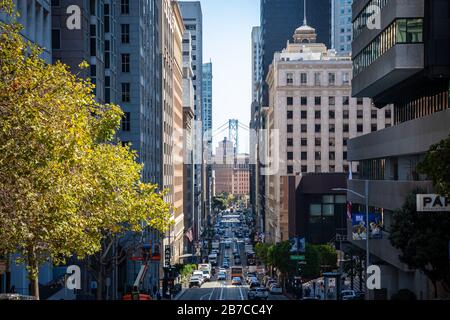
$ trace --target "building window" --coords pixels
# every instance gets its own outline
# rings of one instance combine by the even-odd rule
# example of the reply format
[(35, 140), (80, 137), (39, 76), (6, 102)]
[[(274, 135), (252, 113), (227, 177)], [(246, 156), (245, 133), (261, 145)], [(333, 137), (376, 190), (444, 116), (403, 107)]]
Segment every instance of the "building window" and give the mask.
[(371, 132), (373, 132), (377, 131), (377, 124), (372, 124), (371, 127)]
[(385, 118), (387, 119), (391, 119), (392, 115), (392, 113), (390, 109), (386, 110), (385, 111)]
[(335, 152), (329, 152), (329, 160), (334, 161), (336, 157), (335, 156)]
[(362, 133), (363, 131), (363, 125), (362, 124), (358, 124), (357, 127), (357, 131), (358, 133)]
[(350, 97), (348, 96), (344, 96), (343, 99), (343, 104), (344, 106), (348, 106), (350, 102)]
[(307, 97), (301, 97), (301, 106), (307, 106)]
[(321, 97), (315, 97), (315, 106), (320, 106), (321, 104)]
[(60, 36), (61, 30), (59, 29), (52, 29), (52, 49), (55, 50), (59, 50), (61, 47), (61, 40)]
[(320, 151), (316, 151), (315, 154), (315, 159), (316, 161), (320, 161), (321, 159), (321, 152)]
[(128, 132), (130, 131), (131, 121), (131, 117), (130, 112), (124, 112), (124, 114), (122, 118), (121, 125), (122, 131)]
[(287, 165), (287, 174), (293, 174), (293, 166), (289, 165), (288, 167)]
[(315, 173), (321, 173), (321, 166), (320, 165), (316, 165), (315, 168)]
[(320, 133), (321, 131), (321, 125), (320, 124), (316, 124), (315, 127), (315, 131), (316, 133)]
[(130, 83), (122, 83), (121, 86), (122, 91), (121, 94), (121, 98), (122, 102), (130, 102)]
[(131, 72), (130, 71), (130, 54), (121, 54), (121, 66), (122, 72), (127, 73)]
[(357, 119), (363, 119), (363, 110), (357, 110)]
[(371, 110), (371, 119), (377, 119), (378, 115), (378, 114), (377, 110)]
[(121, 24), (121, 39), (122, 43), (130, 43), (130, 25), (128, 24)]
[(350, 83), (350, 76), (348, 72), (344, 72), (342, 75), (342, 84), (345, 85), (349, 85)]
[(300, 77), (301, 81), (301, 85), (303, 86), (307, 85), (307, 74), (305, 73), (301, 73)]
[(343, 119), (349, 119), (349, 110), (343, 110)]
[(335, 147), (335, 138), (329, 138), (329, 147)]
[(345, 150), (343, 153), (343, 160), (347, 160), (347, 153)]
[(301, 152), (301, 160), (307, 160), (307, 152)]
[(287, 132), (289, 133), (293, 133), (293, 125), (287, 125)]
[(287, 111), (287, 119), (293, 119), (293, 111)]
[(334, 96), (330, 96), (329, 99), (329, 105), (331, 106), (335, 106), (335, 97)]
[(293, 73), (287, 73), (286, 76), (286, 81), (287, 85), (293, 85), (293, 81), (294, 81), (293, 77)]
[(293, 152), (287, 152), (287, 160), (293, 160)]
[(335, 119), (335, 111), (329, 111), (329, 119)]
[(347, 146), (348, 142), (348, 140), (349, 139), (345, 138), (343, 140), (343, 146)]
[(302, 173), (306, 173), (307, 171), (307, 166), (303, 165), (302, 167), (301, 165), (301, 171)]
[(336, 76), (335, 73), (329, 73), (328, 76), (328, 82), (329, 86), (334, 86), (335, 84), (335, 80)]
[(301, 119), (307, 119), (307, 111), (301, 111)]
[(289, 106), (293, 106), (293, 97), (287, 97), (287, 105)]
[(287, 145), (288, 147), (292, 147), (293, 145), (293, 139), (291, 138), (287, 138)]
[(321, 119), (321, 111), (315, 111), (315, 119)]
[(314, 77), (315, 86), (321, 86), (321, 73), (316, 73), (315, 72)]
[(306, 148), (307, 144), (307, 139), (301, 139), (301, 146), (305, 146)]
[(344, 124), (343, 127), (343, 131), (344, 133), (348, 133), (349, 131), (349, 125), (348, 124)]
[(121, 0), (121, 14), (128, 15), (130, 13), (129, 0)]
[(357, 98), (357, 105), (363, 105), (363, 98)]
[(301, 131), (302, 133), (306, 133), (307, 131), (307, 125), (306, 124), (302, 124), (301, 127)]
[(335, 133), (335, 125), (333, 124), (329, 124), (329, 133)]
[(321, 147), (321, 138), (315, 138), (315, 146), (317, 147)]

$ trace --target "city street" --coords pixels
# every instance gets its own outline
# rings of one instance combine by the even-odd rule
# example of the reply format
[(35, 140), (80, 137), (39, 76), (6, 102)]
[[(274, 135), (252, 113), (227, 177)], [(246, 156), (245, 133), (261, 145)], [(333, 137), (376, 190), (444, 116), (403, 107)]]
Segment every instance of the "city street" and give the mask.
[[(224, 264), (225, 256), (233, 256), (233, 245), (236, 245), (241, 259), (241, 264), (244, 270), (244, 279), (248, 268), (244, 242), (238, 242), (234, 241), (230, 247), (227, 249), (225, 243), (220, 243), (218, 261), (215, 274), (210, 281), (203, 284), (201, 288), (194, 287), (187, 290), (176, 299), (179, 300), (198, 300), (202, 301), (211, 300), (228, 300), (232, 301), (241, 300), (248, 300), (247, 296), (250, 286), (244, 283), (241, 285), (232, 285), (229, 269), (227, 273), (227, 281), (217, 281), (217, 278), (219, 267)], [(224, 237), (234, 239), (236, 240), (232, 226), (227, 226), (224, 231)], [(289, 300), (285, 295), (275, 295), (269, 294), (268, 300)]]

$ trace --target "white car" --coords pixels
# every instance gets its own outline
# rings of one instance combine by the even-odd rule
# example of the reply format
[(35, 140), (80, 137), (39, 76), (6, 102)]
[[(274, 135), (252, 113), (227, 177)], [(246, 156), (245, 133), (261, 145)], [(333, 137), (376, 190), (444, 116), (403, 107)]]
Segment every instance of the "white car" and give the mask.
[(273, 294), (282, 294), (282, 289), (279, 285), (275, 284), (270, 287), (270, 293)]
[(192, 276), (189, 281), (189, 288), (195, 287), (199, 287), (200, 288), (202, 286), (203, 282), (201, 277), (196, 276)]
[(208, 270), (204, 270), (202, 271), (203, 273), (203, 277), (205, 280), (206, 281), (210, 281), (211, 275), (209, 271)]
[(341, 292), (341, 299), (344, 300), (350, 300), (355, 299), (356, 295), (356, 292), (353, 290), (344, 290), (342, 291)]
[(220, 272), (218, 275), (217, 280), (220, 281), (225, 281), (227, 278), (227, 274), (224, 272)]

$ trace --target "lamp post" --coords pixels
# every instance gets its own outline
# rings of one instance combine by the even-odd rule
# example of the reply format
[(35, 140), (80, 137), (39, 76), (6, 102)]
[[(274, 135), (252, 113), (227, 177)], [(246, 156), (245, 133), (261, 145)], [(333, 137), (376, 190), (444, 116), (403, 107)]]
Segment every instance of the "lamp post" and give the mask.
[[(336, 191), (345, 191), (355, 195), (365, 200), (366, 218), (366, 272), (365, 270), (366, 278), (366, 282), (367, 280), (367, 271), (369, 267), (369, 259), (370, 255), (369, 248), (370, 228), (369, 223), (369, 180), (365, 180), (365, 194), (363, 195), (359, 193), (349, 189), (343, 188), (335, 188), (331, 190)], [(369, 291), (367, 287), (367, 282), (366, 284), (366, 299), (369, 299)]]

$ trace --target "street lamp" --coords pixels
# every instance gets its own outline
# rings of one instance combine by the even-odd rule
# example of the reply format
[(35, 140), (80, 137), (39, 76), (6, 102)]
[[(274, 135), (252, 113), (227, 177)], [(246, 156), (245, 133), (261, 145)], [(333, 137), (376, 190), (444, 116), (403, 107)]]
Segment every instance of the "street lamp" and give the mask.
[(370, 255), (369, 250), (369, 239), (370, 235), (369, 216), (369, 180), (365, 180), (365, 195), (363, 195), (359, 193), (349, 189), (343, 188), (335, 188), (331, 190), (336, 191), (345, 191), (353, 194), (365, 200), (366, 214), (366, 273), (365, 271), (366, 277), (366, 298), (369, 299), (369, 293), (367, 285), (367, 274), (369, 266), (369, 259)]

